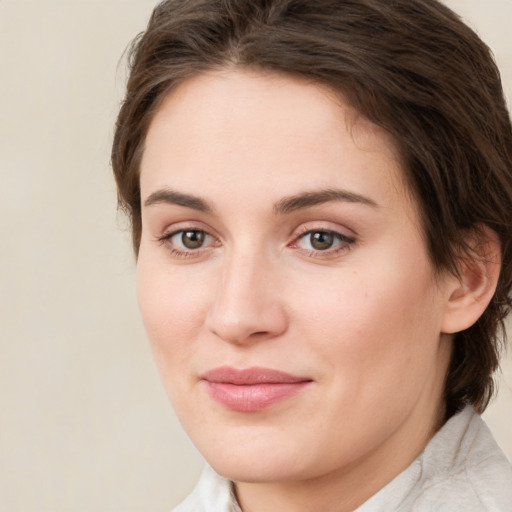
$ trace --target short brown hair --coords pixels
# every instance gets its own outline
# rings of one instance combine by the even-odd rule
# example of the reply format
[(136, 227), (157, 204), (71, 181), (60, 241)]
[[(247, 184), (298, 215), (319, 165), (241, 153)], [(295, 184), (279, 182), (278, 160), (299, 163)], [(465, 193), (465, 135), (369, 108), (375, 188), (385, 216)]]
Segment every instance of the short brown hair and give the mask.
[(204, 71), (228, 66), (267, 70), (304, 77), (327, 85), (339, 92), (362, 115), (391, 133), (400, 149), (406, 179), (418, 203), (428, 250), (434, 268), (455, 272), (467, 231), (486, 225), (499, 236), (502, 253), (502, 269), (494, 298), (480, 319), (470, 328), (457, 334), (445, 390), (448, 415), (470, 402), (482, 413), (493, 393), (493, 373), (499, 362), (500, 336), (505, 337), (503, 321), (510, 309), (512, 217), (512, 130), (498, 71), (488, 47), (447, 7), (435, 0), (168, 0), (155, 8), (146, 31), (133, 42), (130, 52), (130, 73), (125, 100), (118, 117), (112, 153), (112, 164), (118, 187), (119, 204), (127, 211), (132, 223), (134, 249), (137, 255), (141, 234), (139, 167), (149, 124), (164, 97), (180, 83)]

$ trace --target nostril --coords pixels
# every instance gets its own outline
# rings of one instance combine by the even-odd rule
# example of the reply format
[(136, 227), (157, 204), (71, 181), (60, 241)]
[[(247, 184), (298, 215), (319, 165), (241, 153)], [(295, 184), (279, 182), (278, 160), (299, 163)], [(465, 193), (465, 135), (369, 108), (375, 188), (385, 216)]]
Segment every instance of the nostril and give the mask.
[(257, 337), (264, 336), (268, 334), (268, 332), (266, 331), (259, 331), (252, 333), (252, 335), (250, 336)]

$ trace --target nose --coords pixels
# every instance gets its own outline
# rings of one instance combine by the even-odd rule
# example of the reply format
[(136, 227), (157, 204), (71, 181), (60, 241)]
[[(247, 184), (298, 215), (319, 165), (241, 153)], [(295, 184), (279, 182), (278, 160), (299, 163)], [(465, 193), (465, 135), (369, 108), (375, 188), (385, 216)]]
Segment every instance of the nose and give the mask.
[(278, 282), (279, 278), (278, 268), (269, 261), (255, 255), (240, 254), (233, 256), (223, 263), (223, 269), (215, 295), (206, 319), (206, 327), (215, 335), (225, 341), (233, 344), (242, 345), (262, 340), (276, 338), (287, 330), (288, 320)]

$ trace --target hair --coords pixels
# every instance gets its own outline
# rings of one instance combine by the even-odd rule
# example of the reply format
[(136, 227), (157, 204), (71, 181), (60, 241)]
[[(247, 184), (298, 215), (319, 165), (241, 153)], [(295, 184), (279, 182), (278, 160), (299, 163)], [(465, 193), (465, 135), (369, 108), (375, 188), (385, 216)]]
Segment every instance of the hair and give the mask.
[(125, 97), (117, 121), (112, 152), (112, 165), (117, 183), (119, 204), (131, 219), (134, 251), (137, 256), (141, 235), (141, 216), (139, 169), (148, 127), (165, 96), (183, 82), (206, 71), (229, 67), (283, 73), (325, 84), (340, 94), (358, 113), (390, 133), (399, 149), (406, 181), (418, 205), (427, 249), (434, 268), (457, 273), (461, 255), (477, 258), (464, 243), (469, 231), (482, 235), (482, 225), (494, 230), (501, 244), (502, 267), (494, 298), (478, 321), (471, 327), (455, 335), (451, 362), (445, 385), (446, 408), (448, 417), (468, 403), (482, 413), (494, 392), (493, 376), (505, 338), (504, 319), (510, 310), (512, 230), (512, 128), (503, 93), (499, 72), (488, 47), (456, 14), (436, 0), (166, 0), (155, 8), (146, 30), (133, 41), (129, 54), (130, 73)]

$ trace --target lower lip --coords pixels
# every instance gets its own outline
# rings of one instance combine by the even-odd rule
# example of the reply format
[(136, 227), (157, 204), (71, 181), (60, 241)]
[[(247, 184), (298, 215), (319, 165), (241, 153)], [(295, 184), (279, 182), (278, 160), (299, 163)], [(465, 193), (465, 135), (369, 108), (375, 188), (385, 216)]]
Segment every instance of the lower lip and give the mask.
[(277, 403), (292, 397), (301, 391), (310, 381), (291, 383), (268, 383), (258, 384), (238, 385), (227, 383), (220, 383), (205, 381), (210, 395), (213, 399), (230, 410), (242, 412), (258, 412), (269, 408)]

